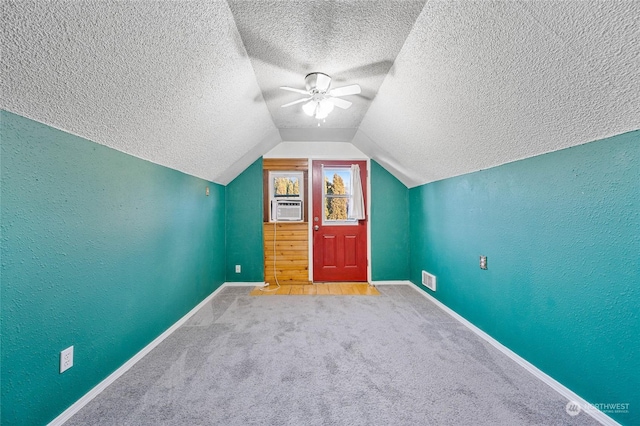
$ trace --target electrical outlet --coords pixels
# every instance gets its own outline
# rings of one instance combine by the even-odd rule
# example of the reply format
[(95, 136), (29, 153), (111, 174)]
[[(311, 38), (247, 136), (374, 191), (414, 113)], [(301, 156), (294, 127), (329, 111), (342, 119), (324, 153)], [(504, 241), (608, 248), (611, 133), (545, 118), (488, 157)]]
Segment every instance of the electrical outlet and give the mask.
[(60, 373), (62, 373), (67, 370), (73, 366), (73, 360), (74, 348), (75, 347), (71, 346), (70, 347), (61, 351), (60, 356)]
[(235, 273), (241, 273), (241, 265), (235, 265)]

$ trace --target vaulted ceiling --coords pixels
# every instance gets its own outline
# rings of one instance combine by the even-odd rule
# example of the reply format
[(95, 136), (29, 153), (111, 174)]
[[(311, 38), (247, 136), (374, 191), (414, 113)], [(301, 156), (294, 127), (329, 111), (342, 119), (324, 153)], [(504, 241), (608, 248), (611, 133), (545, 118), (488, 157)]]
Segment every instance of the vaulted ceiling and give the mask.
[[(199, 0), (179, 2), (35, 1), (2, 1), (1, 107), (129, 154), (206, 179), (226, 184), (251, 163), (282, 141), (349, 142), (386, 167), (409, 187), (584, 143), (640, 128), (640, 1), (371, 1)], [(315, 70), (332, 75), (333, 87), (359, 83), (363, 93), (344, 98), (354, 103), (350, 110), (335, 109), (324, 122), (304, 115), (299, 105), (281, 109), (281, 105), (299, 98), (297, 94), (280, 90), (279, 86), (304, 87), (304, 75)]]

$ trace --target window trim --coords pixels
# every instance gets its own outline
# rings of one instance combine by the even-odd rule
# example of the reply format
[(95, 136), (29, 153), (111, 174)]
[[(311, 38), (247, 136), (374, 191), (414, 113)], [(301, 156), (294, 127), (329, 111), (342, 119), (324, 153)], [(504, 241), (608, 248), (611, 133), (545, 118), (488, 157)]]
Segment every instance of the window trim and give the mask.
[[(322, 165), (322, 178), (323, 180), (321, 197), (322, 195), (322, 204), (324, 207), (328, 198), (341, 198), (347, 200), (347, 205), (349, 205), (352, 198), (354, 194), (326, 194), (326, 185), (324, 185), (324, 181), (325, 175), (325, 167), (326, 166)], [(334, 220), (330, 220), (326, 219), (324, 214), (322, 214), (322, 226), (358, 226), (358, 220), (354, 219)], [(331, 170), (348, 171), (350, 180), (351, 180), (351, 168), (348, 166), (330, 166), (326, 168), (326, 169)]]
[[(273, 215), (273, 203), (277, 200), (291, 200), (289, 201), (298, 200), (302, 201), (302, 219), (298, 222), (304, 222), (306, 215), (304, 197), (306, 188), (305, 187), (305, 172), (298, 170), (269, 170), (267, 174), (268, 196), (268, 208), (267, 210), (268, 214), (267, 218), (268, 218), (267, 222), (271, 223), (275, 222)], [(298, 178), (298, 184), (299, 194), (297, 195), (275, 196), (275, 189), (274, 180), (277, 178), (288, 178)], [(294, 223), (299, 221), (290, 221)]]

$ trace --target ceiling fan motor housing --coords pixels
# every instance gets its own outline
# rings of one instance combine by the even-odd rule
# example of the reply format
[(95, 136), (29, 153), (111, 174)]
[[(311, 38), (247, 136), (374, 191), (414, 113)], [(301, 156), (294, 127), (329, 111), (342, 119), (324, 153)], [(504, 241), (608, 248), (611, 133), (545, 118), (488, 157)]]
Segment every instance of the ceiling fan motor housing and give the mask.
[(331, 84), (331, 77), (326, 74), (319, 72), (308, 73), (305, 79), (305, 85), (307, 90), (312, 94), (314, 91), (325, 94), (329, 89)]

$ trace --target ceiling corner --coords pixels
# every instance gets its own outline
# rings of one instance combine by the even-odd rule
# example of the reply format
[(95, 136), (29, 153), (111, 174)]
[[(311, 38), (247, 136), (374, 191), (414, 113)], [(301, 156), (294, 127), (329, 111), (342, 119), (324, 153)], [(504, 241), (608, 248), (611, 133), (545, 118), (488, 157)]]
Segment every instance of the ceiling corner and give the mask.
[(370, 158), (374, 160), (406, 186), (409, 188), (422, 184), (421, 177), (415, 173), (401, 165), (392, 154), (386, 151), (377, 143), (361, 130), (358, 130), (355, 135), (351, 143), (357, 148)]
[(248, 167), (261, 157), (272, 149), (282, 141), (279, 133), (277, 130), (273, 130), (266, 135), (259, 143), (252, 147), (249, 151), (220, 174), (213, 180), (216, 183), (221, 184), (226, 186), (244, 171)]

